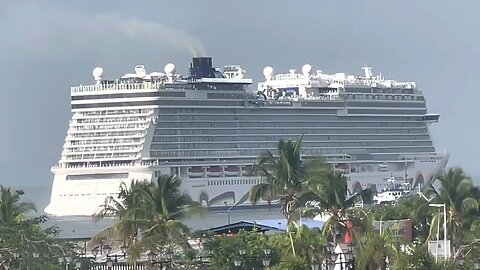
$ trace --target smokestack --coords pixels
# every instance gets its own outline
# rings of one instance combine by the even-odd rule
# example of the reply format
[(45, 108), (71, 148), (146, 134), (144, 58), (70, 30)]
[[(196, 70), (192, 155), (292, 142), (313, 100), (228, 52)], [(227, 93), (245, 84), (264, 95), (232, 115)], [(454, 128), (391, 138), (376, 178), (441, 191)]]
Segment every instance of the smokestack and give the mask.
[(212, 65), (212, 58), (210, 57), (193, 57), (189, 72), (191, 78), (197, 79), (202, 78), (215, 78), (215, 72), (216, 72)]

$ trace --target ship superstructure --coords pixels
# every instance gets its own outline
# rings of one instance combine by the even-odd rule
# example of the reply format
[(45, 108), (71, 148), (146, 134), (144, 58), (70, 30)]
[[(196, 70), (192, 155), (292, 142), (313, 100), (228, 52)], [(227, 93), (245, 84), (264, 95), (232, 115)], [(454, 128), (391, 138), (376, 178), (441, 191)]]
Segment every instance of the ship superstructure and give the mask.
[(102, 68), (94, 69), (95, 85), (71, 87), (72, 117), (59, 164), (53, 167), (54, 177), (51, 201), (45, 212), (55, 215), (90, 215), (98, 210), (106, 196), (117, 194), (120, 183), (129, 183), (134, 180), (150, 181), (162, 174), (176, 174), (181, 177), (184, 191), (206, 206), (220, 206), (247, 203), (246, 199), (251, 186), (262, 180), (252, 175), (251, 166), (261, 152), (267, 149), (274, 151), (279, 138), (296, 140), (303, 134), (303, 154), (305, 158), (322, 156), (338, 170), (344, 171), (349, 180), (349, 187), (352, 192), (373, 184), (379, 190), (388, 186), (386, 179), (396, 178), (415, 187), (444, 167), (448, 159), (448, 154), (435, 151), (427, 126), (438, 121), (439, 114), (427, 114), (424, 96), (413, 82), (400, 82), (373, 75), (371, 67), (364, 68), (365, 76), (347, 75), (343, 73), (325, 74), (320, 71), (312, 72), (311, 65), (304, 65), (300, 74), (291, 69), (289, 73), (275, 75), (272, 67), (264, 68), (265, 81), (258, 83), (258, 90), (248, 90), (252, 80), (245, 78), (245, 71), (239, 66), (226, 66), (222, 70), (214, 68), (210, 57), (193, 58), (188, 77), (176, 74), (174, 64), (166, 64), (164, 72), (147, 73), (142, 65), (135, 67), (135, 73), (127, 74), (116, 80), (104, 80)]

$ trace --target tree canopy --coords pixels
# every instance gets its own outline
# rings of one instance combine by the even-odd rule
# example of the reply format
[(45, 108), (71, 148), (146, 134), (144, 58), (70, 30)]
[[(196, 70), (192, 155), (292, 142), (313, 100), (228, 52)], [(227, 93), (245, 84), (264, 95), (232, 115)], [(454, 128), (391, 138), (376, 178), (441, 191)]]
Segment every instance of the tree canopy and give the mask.
[(156, 183), (152, 183), (137, 181), (132, 182), (129, 188), (123, 183), (120, 187), (120, 191), (117, 197), (110, 196), (106, 200), (101, 211), (94, 216), (98, 220), (112, 215), (117, 221), (114, 225), (97, 234), (96, 238), (104, 237), (122, 240), (131, 246), (132, 260), (145, 250), (163, 249), (168, 248), (173, 249), (179, 247), (186, 249), (190, 248), (187, 242), (189, 232), (189, 228), (182, 223), (179, 219), (188, 215), (196, 213), (201, 213), (202, 208), (187, 195), (180, 192), (181, 180), (175, 175), (168, 176), (164, 174), (157, 179)]

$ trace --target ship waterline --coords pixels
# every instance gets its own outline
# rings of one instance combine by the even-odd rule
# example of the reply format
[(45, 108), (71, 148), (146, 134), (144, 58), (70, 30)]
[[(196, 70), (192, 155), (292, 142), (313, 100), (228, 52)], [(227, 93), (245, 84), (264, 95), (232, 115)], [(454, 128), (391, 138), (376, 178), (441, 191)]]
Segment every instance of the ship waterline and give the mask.
[(247, 90), (252, 80), (244, 78), (245, 71), (238, 66), (226, 66), (222, 71), (212, 68), (211, 57), (193, 58), (189, 76), (183, 77), (175, 73), (174, 64), (165, 66), (165, 73), (155, 72), (147, 74), (143, 66), (137, 66), (134, 73), (125, 75), (116, 81), (102, 80), (103, 70), (94, 69), (95, 85), (71, 87), (72, 117), (60, 160), (52, 169), (54, 176), (51, 200), (45, 212), (52, 215), (90, 215), (98, 211), (106, 196), (117, 195), (121, 182), (129, 185), (131, 181), (152, 181), (162, 174), (174, 174), (182, 178), (182, 190), (206, 206), (219, 206), (248, 203), (248, 193), (251, 186), (259, 183), (263, 180), (252, 175), (251, 166), (263, 150), (275, 150), (278, 139), (295, 140), (303, 135), (303, 158), (312, 158), (322, 156), (337, 169), (345, 172), (351, 192), (373, 185), (379, 190), (387, 186), (386, 178), (394, 177), (409, 184), (412, 188), (421, 185), (445, 167), (448, 157), (447, 152), (439, 152), (434, 148), (428, 126), (439, 121), (439, 114), (428, 114), (423, 94), (413, 82), (399, 82), (372, 75), (371, 68), (365, 68), (365, 76), (361, 77), (342, 73), (330, 74), (312, 71), (309, 65), (302, 67), (302, 74), (291, 73), (274, 75), (271, 67), (264, 69), (265, 81), (258, 84), (257, 91)]

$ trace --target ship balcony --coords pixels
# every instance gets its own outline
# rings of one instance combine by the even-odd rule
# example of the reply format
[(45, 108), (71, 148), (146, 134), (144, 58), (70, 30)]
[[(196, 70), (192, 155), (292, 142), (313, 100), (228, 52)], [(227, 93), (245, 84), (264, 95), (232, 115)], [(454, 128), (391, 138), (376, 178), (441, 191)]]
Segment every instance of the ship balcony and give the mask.
[(115, 118), (111, 117), (113, 118), (96, 119), (92, 119), (86, 118), (88, 119), (81, 118), (74, 121), (70, 121), (70, 125), (73, 126), (77, 127), (81, 127), (93, 125), (111, 125), (132, 124), (146, 124), (150, 121), (145, 117), (123, 117)]
[(82, 115), (73, 115), (72, 120), (98, 119), (102, 119), (103, 120), (108, 121), (108, 119), (115, 119), (125, 117), (130, 117), (145, 118), (149, 116), (153, 113), (153, 110), (151, 111), (138, 112), (138, 110), (135, 111), (115, 113), (103, 114), (99, 112), (87, 113), (82, 113)]
[(113, 126), (99, 125), (91, 126), (93, 125), (82, 126), (78, 126), (70, 127), (69, 131), (74, 132), (79, 132), (77, 133), (83, 132), (87, 132), (94, 131), (98, 132), (99, 131), (104, 131), (108, 132), (112, 131), (125, 130), (131, 131), (132, 130), (142, 130), (148, 128), (148, 124), (144, 124), (142, 125), (127, 125), (129, 126), (123, 125)]
[(136, 151), (114, 152), (109, 151), (111, 152), (106, 152), (98, 153), (100, 152), (80, 153), (62, 153), (62, 157), (66, 159), (67, 160), (71, 160), (75, 159), (84, 160), (88, 159), (95, 160), (101, 158), (133, 158), (140, 158), (141, 154), (140, 152)]
[(136, 148), (122, 149), (70, 149), (66, 150), (66, 148), (63, 153), (67, 155), (72, 154), (101, 154), (120, 153), (136, 153), (142, 150), (144, 148), (142, 147), (134, 147)]
[(71, 148), (92, 147), (101, 147), (120, 146), (118, 147), (125, 146), (140, 147), (145, 143), (145, 139), (141, 139), (138, 141), (126, 141), (124, 142), (112, 140), (108, 140), (108, 142), (98, 143), (100, 142), (88, 142), (82, 141), (82, 143), (77, 142), (73, 143), (64, 143), (63, 147), (66, 148)]
[(143, 127), (136, 127), (122, 128), (118, 128), (100, 129), (102, 128), (96, 129), (83, 129), (71, 128), (66, 132), (69, 134), (85, 134), (92, 133), (97, 132), (95, 133), (101, 132), (105, 133), (114, 132), (130, 132), (141, 131), (145, 130), (148, 126), (146, 125)]
[(62, 157), (61, 161), (67, 163), (82, 163), (105, 162), (116, 161), (121, 162), (127, 160), (131, 160), (132, 162), (140, 158), (140, 155), (128, 155), (130, 156), (125, 156), (111, 157), (113, 156), (102, 158), (84, 158), (80, 157), (70, 158), (64, 158)]
[(145, 133), (134, 133), (136, 134), (110, 135), (106, 135), (98, 136), (100, 135), (90, 136), (85, 136), (88, 135), (92, 135), (90, 134), (85, 134), (77, 135), (67, 134), (66, 139), (66, 141), (70, 141), (75, 140), (75, 141), (80, 140), (92, 140), (111, 139), (123, 139), (127, 138), (128, 139), (143, 138), (145, 135)]
[(156, 83), (144, 82), (142, 83), (122, 83), (91, 85), (81, 86), (77, 86), (71, 87), (71, 92), (72, 96), (78, 93), (89, 92), (98, 92), (114, 90), (158, 90), (162, 83), (154, 82)]
[(423, 117), (424, 121), (430, 124), (431, 123), (438, 123), (440, 115), (436, 113), (431, 113), (433, 114), (427, 114)]

